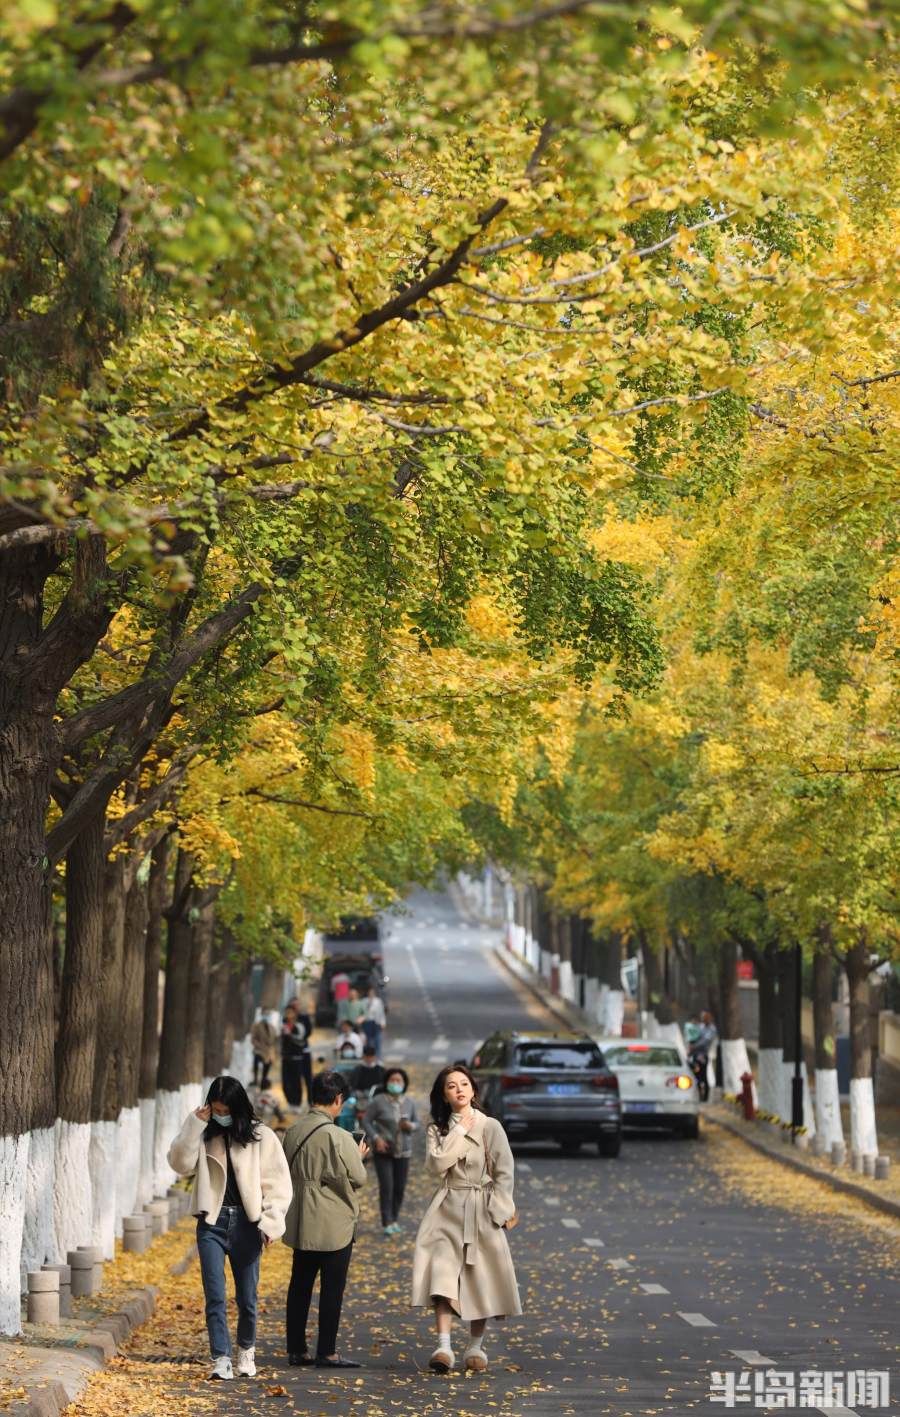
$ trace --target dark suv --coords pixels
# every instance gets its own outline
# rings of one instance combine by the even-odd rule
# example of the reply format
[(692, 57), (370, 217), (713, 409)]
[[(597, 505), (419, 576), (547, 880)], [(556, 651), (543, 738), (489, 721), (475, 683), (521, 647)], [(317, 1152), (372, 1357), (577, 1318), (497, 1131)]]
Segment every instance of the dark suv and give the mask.
[(620, 1152), (622, 1127), (618, 1080), (606, 1064), (602, 1053), (590, 1036), (574, 1033), (543, 1033), (500, 1031), (490, 1036), (473, 1057), (471, 1066), (478, 1082), (481, 1101), (486, 1111), (500, 1121), (511, 1140), (556, 1140), (565, 1152), (575, 1153), (584, 1142), (595, 1142), (602, 1157), (614, 1157)]

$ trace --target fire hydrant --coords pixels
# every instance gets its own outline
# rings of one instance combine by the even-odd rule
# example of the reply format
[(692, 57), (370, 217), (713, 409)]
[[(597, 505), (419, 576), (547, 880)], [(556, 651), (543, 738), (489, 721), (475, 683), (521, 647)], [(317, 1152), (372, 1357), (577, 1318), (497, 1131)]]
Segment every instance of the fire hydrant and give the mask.
[(743, 1107), (745, 1120), (750, 1121), (755, 1120), (755, 1111), (753, 1095), (753, 1075), (749, 1072), (745, 1072), (741, 1077), (741, 1103)]

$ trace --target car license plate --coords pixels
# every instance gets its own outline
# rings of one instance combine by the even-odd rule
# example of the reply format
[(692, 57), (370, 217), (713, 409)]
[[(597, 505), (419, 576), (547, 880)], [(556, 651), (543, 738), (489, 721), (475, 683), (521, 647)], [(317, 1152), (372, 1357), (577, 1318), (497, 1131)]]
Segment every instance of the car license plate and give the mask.
[(657, 1109), (657, 1104), (653, 1102), (634, 1102), (626, 1104), (626, 1111), (646, 1113), (654, 1113)]
[(552, 1095), (569, 1095), (578, 1094), (581, 1090), (580, 1085), (576, 1083), (551, 1083), (547, 1084), (547, 1092)]

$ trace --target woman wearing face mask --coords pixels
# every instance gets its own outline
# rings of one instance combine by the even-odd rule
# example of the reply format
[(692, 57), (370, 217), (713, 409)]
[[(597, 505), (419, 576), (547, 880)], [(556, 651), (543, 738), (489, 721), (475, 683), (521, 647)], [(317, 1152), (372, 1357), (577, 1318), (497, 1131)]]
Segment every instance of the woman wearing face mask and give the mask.
[[(235, 1078), (221, 1076), (212, 1081), (205, 1104), (190, 1114), (168, 1152), (169, 1165), (180, 1175), (194, 1174), (191, 1211), (198, 1218), (197, 1242), (206, 1307), (206, 1320), (213, 1363), (210, 1378), (229, 1380), (235, 1375), (255, 1377), (255, 1340), (260, 1250), (285, 1232), (285, 1216), (292, 1197), (290, 1174), (282, 1147), (274, 1133), (257, 1118), (245, 1089)], [(238, 1312), (236, 1365), (232, 1368), (231, 1345), (226, 1312), (225, 1269), (226, 1254), (233, 1274)]]
[(412, 1148), (412, 1134), (420, 1127), (414, 1102), (407, 1096), (408, 1078), (404, 1068), (387, 1068), (384, 1085), (367, 1104), (362, 1122), (372, 1151), (379, 1187), (381, 1218), (384, 1236), (393, 1236), (401, 1232), (398, 1219), (406, 1188)]
[(505, 1232), (518, 1223), (513, 1196), (514, 1166), (509, 1144), (501, 1124), (480, 1110), (476, 1083), (466, 1067), (453, 1063), (438, 1074), (430, 1094), (432, 1122), (426, 1133), (426, 1171), (440, 1184), (421, 1223), (415, 1243), (412, 1305), (433, 1306), (439, 1345), (428, 1361), (432, 1370), (446, 1372), (456, 1366), (451, 1344), (451, 1327), (454, 1314), (470, 1324), (470, 1341), (464, 1353), (465, 1368), (482, 1373), (489, 1363), (481, 1345), (487, 1320), (521, 1313), (517, 1283)]

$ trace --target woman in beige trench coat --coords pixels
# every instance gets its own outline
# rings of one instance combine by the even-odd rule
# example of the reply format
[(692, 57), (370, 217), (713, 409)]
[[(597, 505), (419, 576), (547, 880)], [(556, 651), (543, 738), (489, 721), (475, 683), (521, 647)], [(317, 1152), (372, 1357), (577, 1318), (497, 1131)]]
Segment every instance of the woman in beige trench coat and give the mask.
[(521, 1313), (517, 1283), (505, 1231), (517, 1223), (513, 1194), (514, 1164), (503, 1126), (477, 1108), (477, 1085), (466, 1067), (453, 1065), (439, 1072), (431, 1091), (432, 1124), (426, 1134), (426, 1172), (440, 1183), (418, 1230), (414, 1255), (412, 1305), (434, 1307), (439, 1344), (428, 1363), (434, 1371), (448, 1371), (456, 1364), (450, 1340), (453, 1313), (470, 1324), (470, 1342), (464, 1354), (465, 1368), (482, 1372), (488, 1364), (481, 1344), (487, 1320)]

